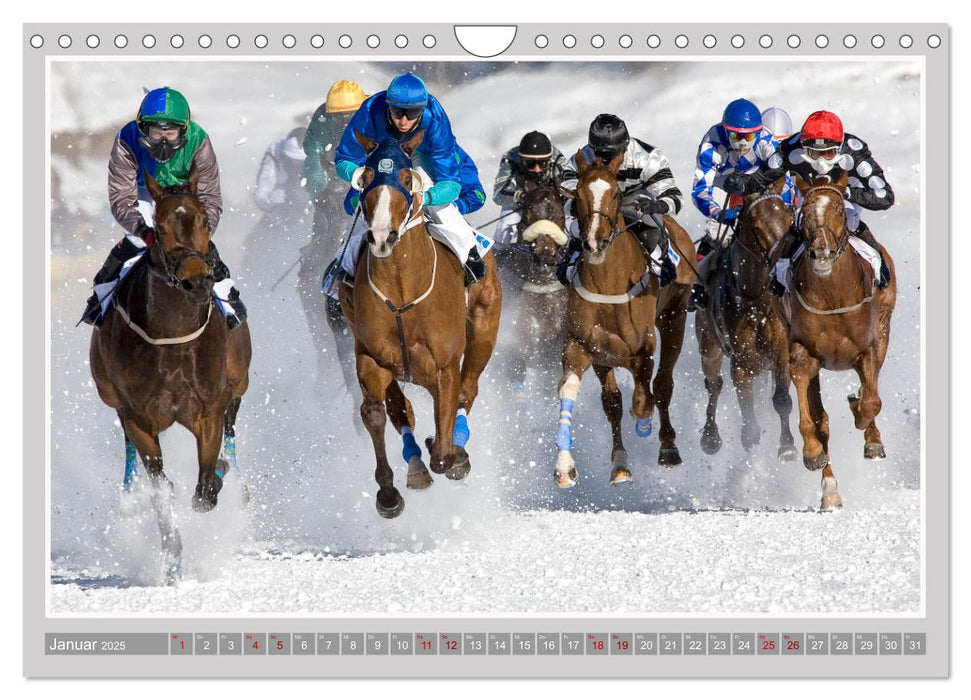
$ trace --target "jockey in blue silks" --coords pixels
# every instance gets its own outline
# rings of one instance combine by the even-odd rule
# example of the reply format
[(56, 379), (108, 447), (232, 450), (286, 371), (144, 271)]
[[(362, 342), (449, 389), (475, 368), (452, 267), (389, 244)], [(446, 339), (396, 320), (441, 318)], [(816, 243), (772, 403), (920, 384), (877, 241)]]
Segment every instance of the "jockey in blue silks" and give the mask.
[[(425, 187), (423, 203), (430, 230), (451, 248), (477, 280), (485, 271), (476, 245), (477, 233), (462, 217), (463, 209), (474, 211), (467, 197), (462, 197), (464, 184), (473, 191), (482, 190), (474, 164), (465, 152), (458, 147), (447, 115), (438, 100), (428, 92), (422, 80), (409, 72), (394, 78), (386, 91), (376, 93), (362, 103), (344, 131), (336, 152), (335, 163), (337, 175), (352, 185), (345, 198), (345, 212), (354, 215), (360, 202), (358, 182), (367, 155), (355, 136), (360, 134), (376, 142), (391, 137), (404, 141), (420, 131), (425, 132), (422, 141), (413, 154), (414, 167), (420, 171)], [(357, 217), (340, 254), (341, 276), (352, 278), (366, 232), (366, 224)], [(463, 203), (456, 202), (461, 197), (467, 201)], [(482, 191), (480, 205), (486, 195)]]

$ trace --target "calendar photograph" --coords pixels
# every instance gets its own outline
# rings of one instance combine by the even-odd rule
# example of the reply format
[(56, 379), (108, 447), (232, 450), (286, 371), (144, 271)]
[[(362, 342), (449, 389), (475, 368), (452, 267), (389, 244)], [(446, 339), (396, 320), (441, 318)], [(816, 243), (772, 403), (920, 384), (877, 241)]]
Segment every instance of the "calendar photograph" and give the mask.
[(48, 412), (46, 614), (53, 618), (218, 616), (555, 618), (562, 616), (920, 617), (926, 610), (925, 343), (925, 257), (948, 233), (925, 230), (927, 115), (926, 63), (897, 49), (881, 57), (677, 57), (672, 47), (653, 58), (487, 60), (415, 58), (332, 60), (305, 51), (227, 56), (55, 56), (46, 63), (47, 186)]

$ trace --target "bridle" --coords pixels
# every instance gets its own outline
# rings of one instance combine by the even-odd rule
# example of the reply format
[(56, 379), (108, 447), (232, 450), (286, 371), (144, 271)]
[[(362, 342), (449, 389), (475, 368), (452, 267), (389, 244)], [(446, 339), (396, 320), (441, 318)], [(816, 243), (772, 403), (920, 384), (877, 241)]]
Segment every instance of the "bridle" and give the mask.
[[(756, 259), (767, 269), (770, 265), (772, 256), (782, 238), (781, 236), (769, 250), (764, 249), (757, 239), (755, 246), (748, 244), (742, 240), (737, 233), (733, 239), (736, 244)], [(766, 201), (776, 199), (784, 201), (780, 194), (773, 192), (765, 192), (745, 206), (744, 212), (740, 212), (739, 217), (740, 221), (743, 213), (747, 216), (751, 216), (753, 209), (758, 205)]]
[[(821, 231), (824, 237), (829, 236), (836, 242), (835, 249), (831, 249), (826, 258), (834, 263), (845, 251), (849, 241), (850, 233), (844, 222), (841, 233), (836, 232), (824, 225), (818, 226), (811, 231), (813, 238), (808, 238), (806, 229), (803, 224), (804, 217), (802, 217), (799, 225), (799, 229), (806, 243), (811, 244)], [(802, 207), (804, 210), (808, 203), (809, 197), (815, 193), (826, 190), (836, 193), (842, 201), (844, 194), (842, 190), (829, 185), (819, 185), (808, 191), (805, 196)], [(807, 253), (809, 258), (814, 259), (818, 257), (811, 247), (807, 245)]]
[[(207, 276), (212, 276), (214, 267), (216, 263), (216, 251), (211, 245), (208, 253), (204, 254), (197, 250), (180, 245), (177, 245), (174, 251), (167, 251), (159, 239), (153, 247), (157, 252), (156, 254), (161, 265), (161, 270), (152, 265), (149, 266), (152, 273), (163, 281), (169, 286), (175, 288), (183, 288), (183, 281), (175, 272), (183, 262), (193, 258), (201, 260), (207, 268)], [(198, 198), (187, 192), (174, 192), (165, 195), (156, 202), (156, 210), (161, 202), (172, 196), (190, 196), (197, 200)], [(177, 257), (172, 254), (177, 251), (182, 251)]]

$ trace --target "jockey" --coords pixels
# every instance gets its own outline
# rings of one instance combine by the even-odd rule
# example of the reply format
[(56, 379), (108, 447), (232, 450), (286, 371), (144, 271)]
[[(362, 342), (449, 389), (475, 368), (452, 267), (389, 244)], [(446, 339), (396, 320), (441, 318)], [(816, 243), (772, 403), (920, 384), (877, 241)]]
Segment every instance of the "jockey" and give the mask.
[[(866, 143), (854, 135), (844, 132), (841, 121), (837, 115), (828, 111), (817, 111), (810, 115), (799, 132), (781, 144), (777, 153), (755, 172), (747, 176), (737, 175), (725, 180), (725, 190), (742, 195), (763, 189), (784, 173), (795, 173), (808, 183), (821, 178), (831, 182), (839, 179), (844, 173), (848, 174), (845, 209), (847, 230), (868, 245), (881, 260), (877, 287), (883, 290), (890, 282), (890, 271), (883, 258), (876, 240), (866, 224), (860, 220), (860, 208), (879, 211), (887, 209), (894, 204), (894, 192), (884, 178), (883, 170), (872, 156)], [(791, 235), (792, 241), (773, 272), (786, 266), (800, 243), (798, 235)], [(769, 287), (775, 293), (781, 295), (785, 289), (775, 277)]]
[[(216, 229), (222, 212), (222, 202), (217, 162), (209, 137), (202, 127), (190, 119), (189, 105), (183, 95), (167, 86), (148, 92), (142, 101), (136, 118), (124, 126), (115, 137), (108, 165), (108, 185), (110, 208), (116, 220), (126, 232), (126, 236), (113, 248), (94, 279), (94, 292), (89, 299), (81, 321), (97, 326), (107, 309), (126, 262), (139, 256), (154, 243), (154, 203), (146, 190), (145, 175), (151, 175), (161, 187), (182, 186), (194, 165), (199, 175), (197, 196), (206, 210), (210, 234)], [(231, 329), (246, 319), (246, 311), (225, 264), (220, 258), (214, 244), (209, 245), (215, 260), (213, 270), (215, 282), (212, 292)]]
[[(677, 215), (682, 206), (682, 193), (676, 185), (666, 156), (659, 150), (643, 141), (630, 138), (625, 122), (613, 114), (600, 114), (591, 123), (588, 134), (588, 143), (582, 149), (585, 160), (592, 163), (597, 158), (607, 163), (621, 150), (625, 154), (617, 177), (622, 196), (621, 211), (626, 222), (633, 222), (629, 229), (635, 236), (648, 256), (654, 258), (661, 268), (660, 282), (662, 286), (676, 278), (676, 268), (668, 254), (668, 240), (661, 217), (665, 214)], [(570, 172), (563, 185), (572, 188), (576, 183), (577, 162), (574, 154), (569, 163)], [(576, 240), (580, 236), (575, 224), (570, 232)]]
[[(423, 81), (412, 73), (405, 73), (394, 77), (386, 91), (379, 92), (365, 100), (352, 118), (340, 141), (335, 161), (337, 175), (352, 186), (345, 199), (344, 207), (347, 214), (354, 214), (359, 204), (359, 192), (354, 186), (363, 170), (366, 154), (356, 139), (358, 132), (376, 142), (390, 136), (404, 140), (423, 130), (424, 136), (414, 155), (415, 165), (430, 177), (431, 183), (424, 193), (424, 209), (432, 230), (441, 236), (477, 281), (486, 271), (476, 246), (476, 232), (463, 218), (455, 202), (462, 193), (462, 159), (447, 115), (438, 100), (428, 92)], [(358, 216), (343, 248), (341, 263), (344, 275), (352, 278), (367, 228)], [(466, 180), (470, 170), (466, 167)]]
[[(736, 99), (726, 106), (720, 123), (711, 127), (704, 137), (698, 149), (692, 194), (692, 198), (699, 211), (706, 216), (705, 235), (698, 246), (699, 278), (705, 282), (695, 283), (688, 306), (689, 310), (708, 304), (705, 285), (711, 272), (715, 269), (721, 252), (730, 240), (743, 200), (739, 195), (728, 196), (724, 188), (725, 179), (731, 174), (753, 172), (766, 163), (776, 151), (778, 143), (764, 127), (762, 115), (753, 103), (745, 99)], [(782, 196), (787, 206), (793, 206), (793, 190), (788, 178)]]
[(761, 115), (763, 130), (769, 133), (776, 141), (780, 143), (791, 137), (795, 133), (790, 115), (781, 108), (773, 106), (762, 111)]
[(342, 206), (343, 193), (336, 186), (339, 182), (334, 167), (334, 162), (337, 146), (350, 120), (366, 97), (360, 85), (353, 81), (341, 80), (334, 83), (328, 91), (325, 102), (318, 107), (312, 117), (303, 142), (303, 149), (306, 156), (303, 168), (304, 185), (315, 205), (313, 228), (314, 235), (331, 235), (336, 221), (343, 217)]
[(254, 201), (261, 210), (267, 213), (279, 213), (297, 205), (304, 209), (307, 203), (307, 197), (300, 187), (304, 162), (306, 158), (302, 145), (307, 130), (302, 127), (294, 128), (286, 137), (273, 141), (265, 152), (257, 177), (257, 183), (254, 192)]
[(496, 230), (495, 239), (497, 243), (514, 243), (517, 235), (517, 226), (522, 216), (517, 207), (524, 192), (524, 182), (529, 181), (544, 181), (558, 185), (562, 180), (569, 163), (560, 150), (553, 146), (547, 135), (537, 131), (532, 131), (523, 136), (518, 146), (505, 153), (501, 161), (494, 185), (493, 201), (502, 207)]

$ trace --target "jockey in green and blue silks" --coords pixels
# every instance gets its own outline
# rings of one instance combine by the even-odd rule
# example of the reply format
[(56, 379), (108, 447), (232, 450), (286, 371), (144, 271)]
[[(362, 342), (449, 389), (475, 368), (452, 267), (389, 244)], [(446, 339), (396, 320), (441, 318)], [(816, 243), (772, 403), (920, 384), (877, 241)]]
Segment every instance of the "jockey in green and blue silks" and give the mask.
[[(422, 80), (410, 72), (394, 77), (386, 91), (378, 92), (364, 101), (350, 121), (340, 140), (335, 157), (335, 167), (338, 177), (353, 185), (344, 200), (345, 211), (353, 216), (359, 206), (360, 192), (353, 188), (363, 170), (366, 154), (356, 139), (358, 133), (376, 142), (391, 138), (405, 140), (422, 131), (424, 135), (412, 158), (414, 167), (423, 171), (423, 181), (430, 185), (423, 193), (423, 205), (432, 232), (442, 239), (468, 269), (474, 280), (486, 272), (480, 256), (492, 245), (492, 241), (481, 236), (462, 218), (462, 214), (477, 210), (485, 202), (485, 193), (472, 160), (457, 144), (447, 115), (438, 100), (428, 92)], [(367, 226), (357, 218), (339, 255), (341, 266), (346, 276), (353, 276)], [(333, 295), (337, 293), (333, 285), (325, 285)]]
[[(111, 304), (115, 290), (123, 272), (132, 268), (124, 263), (141, 256), (154, 242), (154, 204), (146, 189), (146, 173), (164, 188), (184, 185), (193, 166), (198, 174), (196, 195), (205, 209), (211, 236), (220, 220), (222, 205), (218, 166), (211, 142), (205, 130), (191, 119), (188, 102), (181, 93), (168, 87), (161, 87), (148, 92), (142, 100), (136, 118), (124, 125), (115, 137), (108, 165), (108, 194), (111, 213), (127, 234), (112, 250), (94, 279), (94, 289), (81, 320), (92, 325), (98, 325)], [(213, 294), (231, 329), (246, 319), (246, 312), (226, 266), (219, 257), (214, 245), (210, 245), (215, 258)]]

